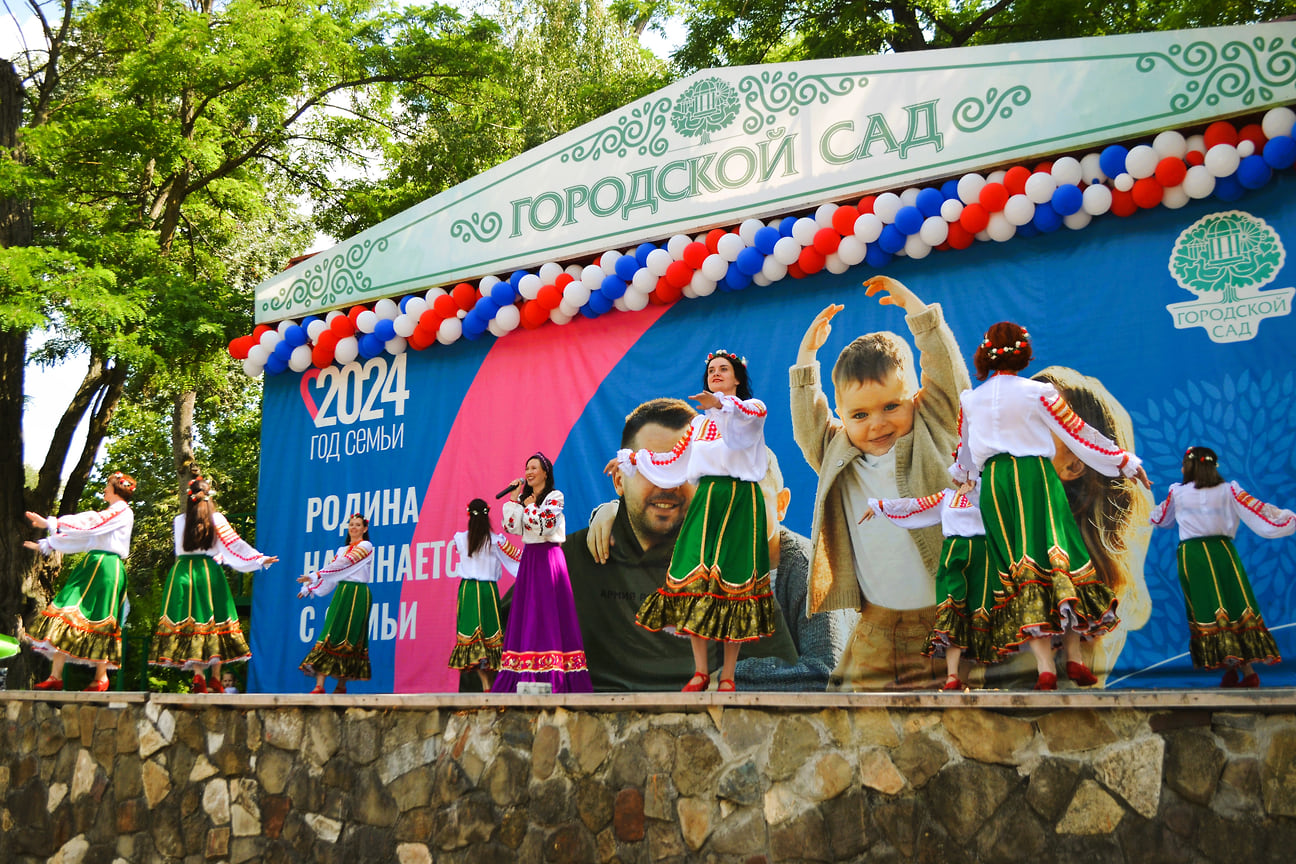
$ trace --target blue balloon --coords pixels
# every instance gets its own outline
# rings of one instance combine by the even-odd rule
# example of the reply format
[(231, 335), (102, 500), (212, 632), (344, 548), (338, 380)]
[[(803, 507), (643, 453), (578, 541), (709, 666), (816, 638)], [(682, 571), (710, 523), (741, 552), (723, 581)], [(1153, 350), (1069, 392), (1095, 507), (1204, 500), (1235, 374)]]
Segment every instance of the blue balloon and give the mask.
[(723, 280), (723, 284), (732, 290), (741, 290), (747, 287), (751, 284), (751, 280), (750, 275), (743, 272), (737, 267), (730, 267)]
[(641, 268), (647, 265), (647, 259), (649, 254), (659, 248), (654, 244), (645, 242), (639, 245), (636, 249), (634, 255), (634, 259)]
[(417, 295), (408, 295), (401, 298), (399, 302), (399, 308), (402, 313), (406, 312), (408, 303)]
[(636, 272), (642, 265), (638, 262), (635, 256), (622, 256), (615, 261), (614, 270), (617, 277), (624, 282), (629, 282), (634, 276)]
[(894, 226), (905, 235), (912, 235), (918, 233), (922, 226), (924, 219), (922, 212), (915, 206), (904, 206), (898, 211), (894, 220)]
[(597, 315), (603, 314), (611, 310), (614, 305), (614, 300), (601, 291), (592, 293), (588, 304), (592, 311)]
[(947, 200), (958, 199), (958, 179), (951, 179), (943, 183), (940, 189), (942, 196)]
[[(588, 302), (580, 308), (580, 314), (587, 318), (592, 319), (598, 318), (600, 313), (596, 312), (592, 307), (590, 302)], [(591, 298), (597, 295), (591, 295)]]
[(508, 280), (508, 284), (516, 291), (522, 278), (529, 274), (524, 270), (513, 271)]
[(1058, 186), (1054, 192), (1051, 200), (1052, 208), (1063, 217), (1079, 211), (1083, 204), (1083, 194), (1079, 187), (1067, 184)]
[(359, 354), (363, 357), (370, 358), (376, 357), (383, 353), (384, 347), (383, 341), (374, 333), (364, 334), (360, 339), (358, 345)]
[(884, 226), (876, 244), (884, 253), (893, 254), (903, 249), (908, 238), (895, 224)]
[(735, 262), (736, 267), (728, 268), (731, 274), (735, 269), (749, 277), (761, 271), (764, 265), (765, 257), (758, 248), (747, 247), (740, 252)]
[(883, 250), (877, 243), (870, 243), (867, 247), (865, 262), (871, 267), (875, 269), (880, 269), (889, 264), (892, 259), (892, 255)]
[[(500, 282), (492, 286), (490, 290), (489, 299), (494, 301), (496, 308), (511, 304), (516, 300), (517, 296), (516, 286), (509, 282)], [(525, 275), (525, 271), (516, 271)], [(483, 296), (483, 300), (488, 299)]]
[(1246, 191), (1236, 174), (1228, 177), (1216, 178), (1213, 195), (1223, 201), (1230, 202), (1239, 200)]
[(1032, 221), (1016, 227), (1015, 237), (1022, 238), (1027, 238), (1037, 236), (1042, 232)]
[(1037, 204), (1031, 224), (1042, 233), (1050, 233), (1059, 229), (1063, 223), (1063, 217), (1049, 201)]
[(940, 215), (945, 197), (941, 190), (931, 187), (920, 190), (915, 203), (924, 218)]
[(1099, 160), (1099, 167), (1107, 177), (1114, 178), (1120, 174), (1126, 172), (1126, 162), (1129, 151), (1124, 146), (1115, 144), (1107, 147), (1101, 152)]
[(1254, 154), (1242, 160), (1236, 173), (1237, 178), (1241, 185), (1247, 189), (1257, 189), (1268, 183), (1272, 176), (1272, 170), (1261, 154)]
[(475, 315), (480, 318), (483, 324), (494, 318), (495, 315), (503, 305), (509, 305), (513, 302), (511, 298), (505, 303), (497, 302), (492, 291), (492, 296), (484, 296), (479, 299), (469, 313), (469, 317)]
[(303, 319), (300, 323), (301, 328), (306, 331), (309, 331), (310, 325), (314, 322), (323, 320), (321, 316), (310, 315)]
[(292, 353), (294, 347), (285, 339), (277, 342), (271, 352), (271, 356), (275, 356), (280, 357), (286, 361)]
[[(624, 295), (627, 289), (626, 281), (615, 275), (605, 275), (600, 285), (600, 293), (605, 296), (610, 300), (614, 300)], [(618, 264), (626, 258), (618, 259)]]
[(763, 255), (771, 255), (775, 245), (779, 239), (783, 236), (778, 229), (767, 226), (758, 230), (753, 237), (753, 247)]
[(272, 374), (279, 374), (287, 370), (288, 364), (286, 359), (272, 353), (267, 359), (263, 370)]
[(295, 325), (286, 328), (281, 344), (287, 343), (292, 348), (298, 347), (307, 343), (308, 339), (308, 335), (303, 327)]
[(396, 337), (396, 334), (393, 320), (383, 319), (378, 321), (372, 334), (384, 343)]
[(1288, 135), (1281, 135), (1269, 140), (1266, 144), (1263, 151), (1263, 158), (1270, 167), (1276, 170), (1284, 170), (1296, 163), (1296, 139)]
[(779, 224), (779, 232), (782, 237), (788, 237), (792, 236), (792, 229), (797, 220), (796, 217), (788, 216), (783, 219)]

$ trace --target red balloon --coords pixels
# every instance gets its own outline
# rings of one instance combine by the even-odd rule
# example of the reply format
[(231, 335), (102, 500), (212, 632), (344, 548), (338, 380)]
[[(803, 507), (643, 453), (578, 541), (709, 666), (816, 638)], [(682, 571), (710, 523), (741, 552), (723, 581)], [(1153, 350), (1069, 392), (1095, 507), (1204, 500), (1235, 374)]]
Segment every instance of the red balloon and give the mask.
[(682, 297), (682, 286), (678, 286), (672, 285), (666, 277), (660, 277), (653, 293), (657, 294), (663, 305), (668, 305), (677, 301)]
[(1193, 150), (1186, 153), (1184, 160), (1189, 166), (1196, 166), (1204, 164), (1204, 153)]
[[(813, 243), (813, 248), (824, 257), (837, 251), (842, 239), (841, 235), (832, 228), (822, 228), (814, 234)], [(802, 267), (808, 272), (813, 272), (806, 268)]]
[(466, 312), (472, 309), (477, 299), (478, 293), (476, 289), (467, 283), (460, 283), (451, 290), (450, 295), (458, 308)]
[(544, 324), (549, 319), (549, 310), (544, 308), (537, 298), (536, 300), (527, 300), (523, 305), (521, 312), (521, 325), (526, 329), (536, 329)]
[(353, 320), (346, 315), (338, 315), (330, 323), (330, 331), (336, 335), (339, 339), (353, 335), (356, 329)]
[[(788, 275), (796, 279), (802, 279), (807, 275), (798, 262), (794, 262), (788, 266)], [(809, 249), (813, 247), (805, 247)]]
[(973, 203), (966, 206), (961, 212), (958, 222), (967, 232), (974, 235), (979, 232), (985, 230), (988, 225), (990, 215), (984, 206), (978, 203)]
[(432, 308), (428, 309), (421, 313), (416, 328), (435, 334), (443, 320), (448, 317), (456, 317), (457, 307), (452, 310), (450, 315), (442, 315), (438, 306), (444, 305), (439, 301), (448, 300), (453, 307), (453, 301), (446, 296), (437, 300)]
[(1120, 217), (1127, 217), (1138, 211), (1138, 205), (1135, 201), (1132, 192), (1123, 192), (1118, 189), (1112, 189), (1112, 199), (1111, 212)]
[(961, 224), (961, 221), (956, 221), (949, 224), (947, 243), (951, 248), (959, 250), (965, 249), (972, 245), (975, 239), (974, 234)]
[(419, 328), (408, 338), (407, 343), (410, 348), (420, 351), (425, 350), (435, 339), (435, 333), (429, 335), (425, 330)]
[(1020, 194), (1024, 194), (1025, 186), (1026, 181), (1030, 178), (1032, 172), (1027, 168), (1023, 166), (1016, 166), (1007, 170), (1003, 182), (1004, 186), (1010, 195)]
[(427, 312), (433, 312), (442, 319), (455, 317), (459, 310), (459, 306), (455, 298), (448, 294), (437, 297), (434, 301), (430, 310), (426, 310), (420, 317), (420, 321), (429, 314)]
[(687, 245), (683, 252), (682, 261), (694, 270), (700, 269), (704, 260), (715, 251), (708, 248), (708, 245), (700, 242), (694, 242)]
[(260, 324), (255, 326), (252, 335), (254, 341), (259, 342), (260, 338), (264, 333), (274, 329), (265, 324)]
[(811, 275), (822, 270), (826, 263), (826, 256), (819, 251), (813, 246), (809, 246), (802, 249), (799, 259), (796, 263), (805, 275)]
[(329, 351), (333, 351), (338, 343), (340, 337), (335, 332), (330, 329), (324, 329), (316, 341), (316, 346), (326, 346)]
[(1010, 196), (1007, 188), (1002, 183), (987, 183), (982, 188), (979, 194), (979, 202), (989, 213), (993, 213), (1002, 211)]
[(566, 285), (576, 280), (571, 274), (565, 272), (562, 273), (555, 279), (554, 284), (560, 291), (566, 287)]
[(1187, 167), (1182, 159), (1175, 157), (1166, 157), (1159, 161), (1156, 167), (1154, 175), (1157, 181), (1164, 187), (1173, 187), (1182, 183), (1186, 174)]
[(353, 307), (348, 311), (347, 316), (354, 325), (359, 315), (360, 314), (368, 309), (362, 305), (358, 305)]
[(1129, 193), (1138, 207), (1148, 209), (1155, 207), (1161, 203), (1164, 193), (1164, 187), (1153, 177), (1137, 179)]
[(312, 364), (316, 367), (322, 369), (326, 368), (333, 363), (334, 356), (334, 352), (332, 348), (327, 348), (323, 345), (317, 345), (312, 349), (311, 356)]
[(541, 287), (537, 295), (536, 299), (547, 312), (557, 307), (561, 302), (563, 297), (562, 290), (554, 285), (546, 285)]
[(232, 358), (240, 360), (246, 359), (249, 350), (251, 346), (248, 336), (239, 336), (229, 342), (228, 350)]
[(860, 211), (854, 206), (848, 204), (840, 206), (834, 212), (832, 218), (832, 226), (841, 236), (853, 236), (854, 230), (854, 224), (858, 217)]
[(1242, 127), (1238, 134), (1239, 142), (1243, 140), (1250, 140), (1255, 146), (1257, 153), (1261, 152), (1268, 140), (1259, 124), (1253, 123)]
[(1051, 160), (1047, 160), (1038, 164), (1034, 169), (1034, 173), (1051, 173), (1053, 163)]
[(716, 228), (707, 233), (705, 244), (708, 250), (709, 254), (718, 253), (718, 242), (727, 232), (722, 229)]
[(1207, 150), (1216, 145), (1222, 143), (1236, 145), (1238, 141), (1238, 132), (1231, 122), (1221, 120), (1211, 124), (1205, 129), (1204, 134), (1205, 145)]
[(876, 200), (876, 195), (869, 195), (861, 199), (857, 206), (858, 213), (861, 214), (869, 213), (870, 214), (874, 212), (874, 204)]
[(689, 265), (682, 261), (674, 261), (669, 266), (665, 275), (665, 279), (671, 286), (681, 289), (691, 281), (694, 271)]

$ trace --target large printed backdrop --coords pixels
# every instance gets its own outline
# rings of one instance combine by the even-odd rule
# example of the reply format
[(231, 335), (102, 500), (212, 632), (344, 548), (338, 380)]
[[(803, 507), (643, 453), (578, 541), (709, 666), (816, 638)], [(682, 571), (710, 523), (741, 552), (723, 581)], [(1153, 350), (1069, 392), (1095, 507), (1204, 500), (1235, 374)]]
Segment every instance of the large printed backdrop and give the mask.
[[(864, 332), (886, 328), (907, 335), (902, 312), (865, 297), (859, 283), (871, 273), (862, 265), (841, 276), (829, 274), (592, 320), (379, 358), (340, 369), (268, 378), (265, 389), (258, 540), (285, 565), (259, 577), (253, 600), (251, 690), (304, 693), (313, 683), (296, 669), (321, 629), (327, 601), (298, 601), (292, 576), (324, 563), (343, 540), (349, 512), (370, 514), (377, 561), (370, 648), (374, 679), (351, 692), (453, 691), (458, 677), (444, 667), (453, 644), (457, 583), (447, 541), (464, 526), (466, 501), (501, 490), (537, 449), (554, 458), (557, 483), (566, 496), (568, 532), (582, 528), (592, 506), (615, 495), (601, 469), (617, 449), (623, 417), (645, 398), (698, 392), (706, 351), (723, 347), (747, 356), (755, 393), (771, 407), (766, 438), (779, 457), (792, 500), (785, 525), (808, 535), (816, 478), (791, 438), (787, 375), (806, 325), (829, 302), (846, 304), (820, 357), (826, 371), (847, 341)], [(1293, 180), (1286, 176), (1237, 202), (1193, 202), (1183, 209), (1143, 211), (1128, 220), (1107, 215), (1090, 227), (897, 262), (885, 271), (943, 309), (967, 362), (988, 324), (1007, 317), (1027, 325), (1036, 344), (1033, 371), (1060, 364), (1100, 380), (1132, 419), (1137, 452), (1145, 458), (1158, 500), (1179, 476), (1180, 455), (1189, 444), (1210, 445), (1220, 453), (1222, 473), (1266, 502), (1296, 507), (1296, 328), (1290, 314), (1295, 272), (1278, 253), (1296, 240)], [(1215, 677), (1192, 671), (1174, 554), (1178, 533), (1128, 527), (1132, 579), (1121, 611), (1130, 627), (1110, 641), (1109, 687), (1212, 686)], [(1237, 544), (1265, 616), (1284, 656), (1296, 656), (1296, 538), (1262, 542), (1242, 528)], [(1267, 684), (1296, 685), (1291, 660), (1261, 674)]]

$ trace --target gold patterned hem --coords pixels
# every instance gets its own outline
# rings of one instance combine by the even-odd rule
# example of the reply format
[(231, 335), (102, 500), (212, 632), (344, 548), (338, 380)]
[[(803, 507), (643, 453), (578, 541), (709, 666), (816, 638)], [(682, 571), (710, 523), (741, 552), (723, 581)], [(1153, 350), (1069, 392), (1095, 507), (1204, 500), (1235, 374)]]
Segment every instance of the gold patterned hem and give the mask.
[(192, 618), (177, 623), (164, 616), (159, 623), (151, 648), (148, 662), (152, 665), (189, 670), (206, 667), (214, 663), (228, 664), (247, 661), (251, 656), (250, 648), (238, 621), (196, 623)]
[(96, 665), (104, 661), (109, 669), (117, 669), (121, 662), (121, 643), (119, 626), (115, 617), (91, 623), (75, 608), (60, 609), (48, 606), (24, 637), (34, 651), (48, 657), (61, 656), (67, 662), (86, 665)]
[(1221, 611), (1220, 621), (1213, 625), (1205, 625), (1198, 622), (1190, 622), (1190, 652), (1194, 666), (1199, 669), (1211, 670), (1226, 666), (1253, 663), (1273, 665), (1282, 661), (1275, 641), (1260, 616), (1248, 611), (1236, 622), (1229, 622)]
[(334, 644), (327, 638), (316, 643), (314, 648), (301, 663), (299, 667), (302, 672), (313, 677), (319, 675), (349, 680), (369, 680), (371, 676), (371, 667), (366, 646), (357, 648), (347, 643)]
[(1001, 597), (993, 612), (993, 642), (999, 655), (1013, 654), (1032, 638), (1059, 637), (1069, 631), (1078, 632), (1083, 640), (1093, 639), (1112, 631), (1120, 623), (1116, 613), (1117, 599), (1111, 590), (1101, 582), (1078, 582), (1068, 579), (1065, 574), (1056, 574), (1050, 585), (1034, 580), (1015, 585), (1015, 593)]
[(724, 582), (716, 568), (699, 567), (682, 580), (668, 579), (668, 584), (647, 598), (637, 614), (636, 621), (641, 626), (652, 631), (673, 630), (680, 634), (716, 641), (741, 642), (752, 641), (774, 634), (777, 611), (767, 574), (750, 580), (740, 587)]
[(476, 641), (469, 643), (457, 644), (453, 650), (448, 662), (448, 667), (453, 669), (466, 670), (478, 668), (490, 671), (500, 669), (502, 648), (499, 644), (491, 645), (483, 641)]

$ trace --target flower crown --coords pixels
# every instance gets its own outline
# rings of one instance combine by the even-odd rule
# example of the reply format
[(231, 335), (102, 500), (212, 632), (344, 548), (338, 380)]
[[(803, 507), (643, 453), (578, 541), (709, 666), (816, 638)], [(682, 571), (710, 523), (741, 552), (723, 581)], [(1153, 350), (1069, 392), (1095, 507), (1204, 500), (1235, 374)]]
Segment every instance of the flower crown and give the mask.
[(131, 478), (123, 472), (118, 471), (111, 475), (110, 479), (116, 482), (120, 487), (128, 492), (132, 492), (136, 489), (136, 484), (135, 480)]
[(1212, 464), (1217, 462), (1216, 457), (1212, 454), (1207, 453), (1199, 454), (1194, 454), (1193, 451), (1195, 448), (1190, 446), (1185, 453), (1185, 458), (1195, 461), (1207, 464)]
[(986, 350), (988, 357), (993, 360), (1006, 355), (1012, 354), (1029, 346), (1030, 336), (1024, 327), (1021, 331), (1021, 338), (1010, 345), (1004, 346), (996, 346), (992, 344), (988, 334), (983, 340), (980, 347)]
[(489, 514), (490, 510), (489, 504), (485, 504), (482, 509), (475, 509), (471, 506), (466, 507), (468, 514), (474, 516), (485, 515)]
[(201, 489), (196, 491), (193, 486), (204, 479), (201, 474), (197, 474), (190, 482), (188, 486), (188, 497), (190, 501), (200, 502), (208, 499), (210, 490)]
[(708, 353), (706, 361), (708, 364), (717, 357), (724, 357), (735, 363), (740, 364), (746, 369), (747, 361), (745, 357), (741, 357), (725, 349), (721, 348)]

